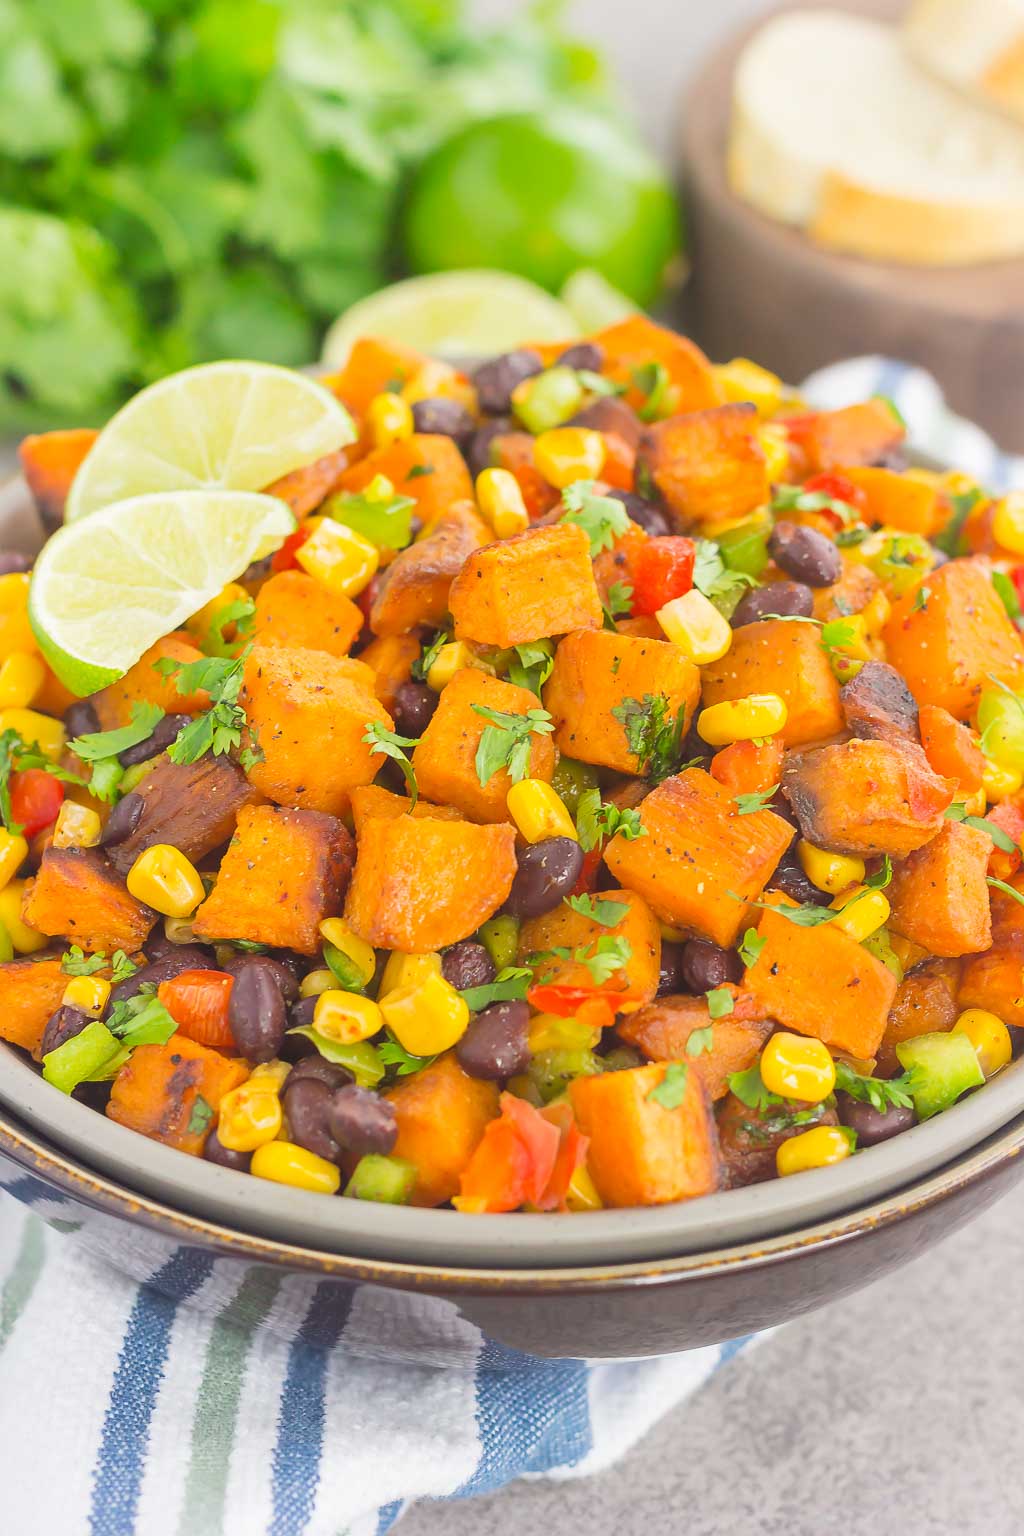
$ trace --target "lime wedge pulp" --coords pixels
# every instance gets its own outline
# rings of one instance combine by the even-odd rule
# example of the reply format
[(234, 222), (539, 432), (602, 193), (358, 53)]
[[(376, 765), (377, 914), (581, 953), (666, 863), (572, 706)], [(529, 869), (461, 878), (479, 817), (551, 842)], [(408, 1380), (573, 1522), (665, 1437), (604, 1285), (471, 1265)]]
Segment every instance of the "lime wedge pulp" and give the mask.
[(424, 275), (397, 282), (352, 305), (332, 324), (324, 340), (323, 363), (327, 368), (342, 368), (357, 338), (371, 336), (393, 341), (431, 354), (456, 358), (484, 357), (509, 350), (527, 341), (545, 342), (571, 341), (581, 333), (569, 309), (539, 286), (513, 274), (491, 269), (467, 269)]
[(157, 640), (177, 628), (255, 561), (279, 546), (296, 525), (289, 508), (275, 497), (240, 491), (176, 491), (149, 494), (115, 503), (78, 522), (64, 525), (45, 545), (34, 567), (29, 598), (29, 619), (41, 650), (62, 683), (79, 696), (96, 691), (122, 675)]
[(308, 377), (276, 365), (242, 361), (203, 364), (164, 378), (141, 391), (110, 420), (90, 450), (72, 484), (64, 519), (69, 523), (118, 501), (154, 492), (205, 489), (263, 491), (281, 477), (355, 441), (357, 435), (348, 411), (329, 391)]

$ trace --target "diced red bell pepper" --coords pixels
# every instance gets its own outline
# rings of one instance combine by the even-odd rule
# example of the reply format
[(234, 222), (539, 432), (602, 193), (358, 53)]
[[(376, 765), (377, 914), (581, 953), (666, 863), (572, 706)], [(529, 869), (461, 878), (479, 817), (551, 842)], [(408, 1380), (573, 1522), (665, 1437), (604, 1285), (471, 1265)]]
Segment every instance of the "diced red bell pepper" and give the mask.
[(538, 1109), (526, 1101), (506, 1092), (501, 1095), (499, 1117), (489, 1123), (460, 1179), (460, 1193), (452, 1203), (462, 1210), (496, 1212), (516, 1210), (525, 1203), (542, 1211), (562, 1207), (571, 1177), (585, 1154), (587, 1144), (576, 1126), (568, 1104)]
[(296, 551), (307, 541), (313, 530), (304, 524), (287, 536), (280, 548), (276, 551), (271, 560), (271, 568), (274, 573), (301, 568), (296, 558)]
[(1020, 565), (1012, 568), (1009, 574), (1017, 596), (1019, 604), (1024, 612), (1024, 565)]
[(578, 987), (555, 983), (532, 986), (527, 993), (528, 1002), (538, 1011), (551, 1013), (559, 1017), (574, 1017), (594, 1028), (610, 1027), (616, 1015), (615, 1001), (621, 996), (621, 989), (605, 989)]
[(652, 615), (675, 598), (685, 595), (692, 588), (696, 548), (693, 540), (683, 536), (667, 535), (649, 539), (637, 552), (633, 562), (633, 614), (641, 616)]
[(228, 1020), (228, 1008), (233, 985), (233, 977), (219, 971), (192, 969), (161, 983), (157, 989), (157, 997), (178, 1025), (180, 1032), (199, 1044), (216, 1049), (231, 1050), (235, 1048), (235, 1041)]
[[(857, 485), (847, 476), (839, 472), (825, 471), (811, 477), (805, 481), (802, 488), (805, 493), (816, 493), (847, 504), (859, 513), (863, 513), (867, 505), (867, 495), (863, 488)], [(826, 507), (821, 510), (820, 515), (832, 521), (836, 527), (843, 527), (843, 520), (841, 516)]]
[(589, 1140), (579, 1130), (571, 1107), (565, 1100), (547, 1105), (540, 1112), (541, 1116), (557, 1127), (560, 1139), (554, 1166), (541, 1199), (535, 1203), (541, 1211), (565, 1209), (566, 1197), (574, 1172), (585, 1161)]
[(456, 1208), (475, 1212), (505, 1212), (517, 1210), (524, 1202), (531, 1169), (530, 1154), (511, 1121), (502, 1117), (490, 1121), (468, 1164), (460, 1176), (460, 1193), (452, 1200)]
[(22, 834), (27, 840), (52, 825), (56, 821), (65, 797), (64, 785), (44, 769), (30, 768), (12, 774), (10, 782), (11, 820), (22, 828)]
[(1007, 882), (1016, 874), (1022, 863), (1021, 845), (1024, 840), (1024, 808), (1010, 800), (1005, 800), (992, 807), (988, 812), (985, 819), (1008, 835), (1018, 845), (1015, 851), (1001, 849), (993, 843), (988, 864), (988, 875)]

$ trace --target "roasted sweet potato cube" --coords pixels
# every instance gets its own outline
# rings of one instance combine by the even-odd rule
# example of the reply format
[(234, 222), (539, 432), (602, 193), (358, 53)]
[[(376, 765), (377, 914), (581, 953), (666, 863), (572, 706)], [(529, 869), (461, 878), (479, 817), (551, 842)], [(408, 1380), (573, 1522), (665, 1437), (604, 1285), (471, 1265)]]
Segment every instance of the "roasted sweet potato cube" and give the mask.
[[(771, 1105), (760, 1111), (747, 1105), (730, 1091), (719, 1103), (716, 1116), (725, 1188), (738, 1188), (775, 1178), (777, 1173), (776, 1154), (781, 1143), (815, 1126), (839, 1124), (836, 1110), (823, 1105), (814, 1106), (797, 1100), (788, 1100), (785, 1106)], [(796, 1117), (810, 1114), (810, 1119)]]
[(918, 706), (899, 673), (885, 662), (871, 660), (864, 663), (857, 675), (843, 685), (840, 692), (841, 705), (847, 726), (855, 737), (890, 739), (895, 737), (918, 742)]
[(894, 866), (893, 880), (886, 893), (891, 905), (890, 927), (937, 957), (955, 957), (988, 949), (992, 937), (987, 872), (992, 842), (986, 833), (964, 824), (947, 821), (931, 841)]
[(679, 648), (663, 640), (647, 640), (604, 630), (581, 630), (566, 636), (557, 647), (552, 673), (544, 689), (544, 704), (555, 721), (555, 742), (560, 752), (579, 760), (631, 774), (641, 773), (643, 766), (630, 748), (624, 724), (612, 712), (629, 698), (641, 702), (662, 697), (667, 701), (667, 720), (676, 720), (681, 709), (688, 728), (700, 695), (700, 673)]
[[(442, 692), (437, 708), (411, 757), (420, 790), (428, 800), (455, 806), (465, 817), (478, 822), (502, 822), (510, 820), (506, 802), (512, 781), (507, 769), (501, 768), (484, 786), (479, 780), (475, 760), (482, 735), (493, 723), (478, 712), (476, 706), (502, 713), (524, 717), (539, 705), (536, 694), (470, 667), (458, 671)], [(549, 782), (555, 766), (555, 753), (550, 736), (533, 732), (530, 738), (529, 776)]]
[(724, 657), (702, 669), (703, 704), (707, 706), (757, 693), (775, 693), (786, 702), (788, 714), (782, 737), (787, 748), (823, 740), (844, 730), (839, 684), (833, 673), (816, 626), (779, 620), (762, 620), (736, 629), (731, 647)]
[(461, 1070), (451, 1051), (415, 1075), (400, 1080), (385, 1096), (394, 1106), (399, 1134), (392, 1153), (413, 1163), (418, 1171), (411, 1204), (429, 1208), (441, 1205), (458, 1193), (460, 1175), (468, 1164), (490, 1120), (499, 1113), (499, 1091), (496, 1083), (470, 1077)]
[(18, 454), (23, 474), (31, 492), (44, 527), (51, 532), (63, 522), (65, 505), (75, 475), (99, 433), (93, 428), (72, 428), (26, 436), (19, 445)]
[(920, 747), (908, 741), (855, 739), (791, 755), (783, 774), (782, 789), (797, 818), (804, 838), (818, 847), (859, 856), (884, 854), (902, 859), (932, 839), (942, 828), (944, 815), (953, 800), (955, 784), (934, 774)]
[(202, 653), (183, 635), (171, 634), (158, 641), (116, 682), (91, 697), (102, 730), (112, 730), (130, 723), (133, 703), (150, 703), (170, 714), (179, 713), (195, 714), (209, 708), (209, 697), (204, 691), (184, 695), (178, 692), (175, 675), (166, 676), (156, 669), (156, 663), (166, 658), (186, 665), (201, 659)]
[[(106, 1114), (117, 1123), (193, 1156), (201, 1156), (210, 1130), (214, 1127), (222, 1097), (246, 1080), (250, 1072), (247, 1064), (239, 1058), (229, 1058), (176, 1032), (164, 1045), (139, 1045), (114, 1079)], [(213, 1113), (193, 1115), (200, 1097)]]
[(283, 476), (265, 488), (265, 494), (273, 495), (287, 504), (297, 518), (304, 518), (318, 508), (338, 485), (352, 458), (352, 450), (344, 448), (326, 455)]
[(990, 580), (988, 564), (985, 560), (965, 559), (949, 562), (927, 575), (925, 600), (919, 603), (917, 589), (896, 601), (883, 633), (889, 662), (901, 672), (919, 704), (938, 704), (962, 721), (971, 717), (980, 693), (994, 678), (1017, 691), (1024, 686), (1024, 646)]
[(177, 764), (162, 755), (134, 791), (143, 801), (143, 810), (132, 834), (108, 850), (109, 861), (121, 875), (126, 875), (141, 852), (155, 844), (170, 844), (196, 864), (231, 838), (240, 809), (257, 798), (257, 793), (236, 763), (228, 757), (206, 755), (193, 764)]
[(370, 611), (370, 627), (377, 636), (399, 635), (419, 625), (437, 628), (446, 623), (451, 585), (471, 553), (485, 544), (492, 535), (470, 501), (451, 504), (421, 538), (398, 553), (382, 574)]
[[(608, 605), (610, 589), (617, 584), (625, 584), (632, 587), (633, 577), (633, 566), (643, 548), (649, 541), (649, 537), (639, 524), (630, 520), (625, 530), (614, 539), (610, 548), (603, 549), (594, 557), (593, 566), (594, 576), (602, 601)], [(664, 639), (664, 633), (652, 615), (642, 616), (652, 619), (659, 639)]]
[(465, 819), (454, 806), (432, 804), (420, 797), (414, 807), (406, 796), (393, 793), (378, 785), (370, 785), (357, 788), (352, 793), (352, 814), (357, 839), (364, 824), (374, 818), (394, 819), (407, 814), (422, 818), (431, 818), (449, 821), (461, 821)]
[(473, 500), (473, 483), (461, 452), (451, 438), (438, 435), (416, 434), (371, 452), (344, 472), (338, 481), (340, 492), (360, 493), (379, 475), (383, 475), (393, 484), (395, 491), (417, 501), (417, 514), (428, 529), (435, 519), (448, 513), (454, 504)]
[(799, 432), (798, 443), (806, 458), (809, 473), (875, 463), (899, 446), (905, 436), (905, 429), (886, 402), (878, 398), (846, 407), (817, 413), (810, 423)]
[[(650, 1061), (686, 1061), (701, 1078), (710, 1097), (715, 1101), (727, 1094), (729, 1077), (750, 1067), (774, 1028), (755, 999), (734, 989), (734, 1007), (731, 1013), (712, 1021), (706, 997), (671, 995), (659, 997), (617, 1023), (617, 1032), (623, 1041), (639, 1049)], [(687, 1048), (692, 1035), (711, 1029), (711, 1045), (691, 1055)]]
[(334, 817), (316, 811), (283, 809), (275, 806), (248, 806), (239, 811), (236, 833), (224, 856), (214, 889), (198, 910), (193, 924), (197, 939), (210, 941), (240, 939), (315, 954), (320, 946), (319, 922), (339, 913), (354, 861), (354, 841), (344, 825)]
[(407, 633), (384, 636), (374, 639), (360, 652), (359, 659), (374, 672), (374, 691), (386, 710), (393, 714), (396, 696), (400, 687), (410, 679), (412, 665), (421, 655), (421, 636), (418, 630)]
[(648, 1206), (675, 1202), (714, 1192), (721, 1184), (721, 1165), (714, 1115), (700, 1075), (688, 1069), (682, 1101), (669, 1109), (653, 1096), (663, 1084), (669, 1067), (658, 1062), (642, 1067), (576, 1079), (570, 1085), (570, 1097), (580, 1130), (589, 1138), (587, 1165), (604, 1204), (613, 1207)]
[(638, 458), (680, 531), (686, 532), (698, 524), (714, 524), (742, 517), (771, 498), (765, 455), (756, 433), (758, 418), (755, 406), (748, 403), (733, 403), (669, 418), (648, 428), (641, 438)]
[(21, 958), (0, 965), (0, 1038), (33, 1053), (37, 1052), (47, 1023), (51, 1015), (59, 1006), (69, 979), (63, 972), (59, 958)]
[(468, 822), (403, 816), (369, 819), (361, 827), (356, 865), (345, 906), (345, 917), (357, 934), (375, 946), (407, 952), (434, 951), (468, 937), (505, 902), (516, 872), (515, 835), (511, 825), (480, 826)]
[[(603, 903), (614, 903), (625, 909), (615, 923), (601, 923), (578, 912), (563, 903), (550, 912), (524, 922), (519, 937), (520, 964), (530, 955), (561, 948), (593, 954), (601, 937), (625, 940), (630, 955), (624, 966), (610, 976), (605, 986), (616, 989), (614, 1002), (617, 1012), (629, 1013), (649, 1002), (656, 994), (660, 972), (661, 942), (659, 923), (645, 901), (633, 891), (612, 889), (602, 890), (594, 900)], [(583, 962), (552, 957), (538, 965), (536, 975), (538, 982), (584, 988), (593, 985), (593, 977)]]
[(843, 473), (866, 494), (864, 519), (867, 523), (930, 537), (941, 528), (943, 514), (938, 490), (935, 485), (910, 473), (903, 473), (883, 467), (854, 466), (844, 468)]
[(313, 650), (255, 647), (247, 658), (240, 701), (247, 714), (250, 744), (255, 742), (263, 756), (248, 771), (250, 782), (273, 802), (341, 815), (349, 809), (351, 788), (372, 782), (384, 759), (363, 740), (371, 721), (390, 729), (393, 721), (372, 692), (372, 674), (358, 662)]
[(402, 388), (428, 361), (426, 355), (393, 340), (374, 337), (363, 337), (355, 342), (341, 371), (330, 380), (328, 387), (355, 413), (363, 415), (373, 398), (380, 393)]
[[(959, 1008), (977, 1007), (989, 1010), (1009, 1025), (1024, 1029), (1024, 907), (1012, 897), (995, 888), (991, 890), (992, 946), (980, 954), (967, 956), (962, 962), (957, 999)], [(1008, 883), (1020, 893), (1024, 893), (1024, 876), (1016, 875)]]
[(295, 648), (324, 651), (336, 656), (346, 656), (362, 627), (363, 617), (357, 605), (344, 595), (333, 592), (322, 583), (301, 570), (284, 570), (266, 580), (257, 595), (253, 627), (253, 641), (256, 646)]
[(604, 861), (620, 884), (641, 894), (662, 921), (707, 937), (724, 946), (731, 946), (749, 918), (749, 903), (761, 894), (793, 836), (792, 827), (768, 809), (743, 815), (727, 790), (700, 768), (690, 768), (658, 785), (643, 801), (638, 812), (646, 834), (629, 842), (619, 834), (605, 846)]
[(773, 907), (793, 905), (785, 898), (773, 899), (774, 906), (761, 911), (757, 934), (765, 942), (755, 963), (746, 970), (743, 986), (759, 1001), (766, 1014), (784, 1028), (815, 1037), (858, 1059), (873, 1058), (881, 1041), (897, 984), (893, 973), (860, 944), (829, 922), (810, 927), (793, 922)]
[(517, 536), (471, 553), (451, 588), (449, 600), (457, 638), (482, 644), (506, 647), (576, 630), (602, 627), (603, 613), (590, 557), (588, 537), (582, 528), (572, 523), (532, 528)]
[(709, 360), (696, 344), (688, 338), (657, 324), (644, 315), (636, 314), (603, 329), (592, 337), (603, 353), (602, 373), (626, 388), (624, 403), (638, 411), (646, 402), (646, 397), (635, 376), (636, 370), (659, 362), (668, 375), (672, 407), (677, 412), (697, 411), (720, 404), (724, 396)]
[(130, 954), (139, 950), (157, 919), (157, 913), (130, 895), (123, 880), (97, 848), (49, 848), (44, 851), (37, 876), (26, 886), (22, 914), (25, 922), (38, 932), (72, 941), (85, 950), (111, 953), (119, 948)]
[(875, 1053), (877, 1060), (876, 1070), (881, 1076), (901, 1071), (895, 1047), (906, 1040), (927, 1033), (949, 1031), (958, 1017), (957, 993), (960, 971), (959, 962), (948, 960), (926, 961), (906, 975), (899, 984), (887, 1019), (882, 1041)]
[[(828, 586), (815, 589), (813, 601), (813, 616), (823, 623), (861, 613), (882, 586), (880, 579), (868, 566), (844, 555), (842, 573), (836, 582)], [(818, 514), (807, 514), (808, 519)]]

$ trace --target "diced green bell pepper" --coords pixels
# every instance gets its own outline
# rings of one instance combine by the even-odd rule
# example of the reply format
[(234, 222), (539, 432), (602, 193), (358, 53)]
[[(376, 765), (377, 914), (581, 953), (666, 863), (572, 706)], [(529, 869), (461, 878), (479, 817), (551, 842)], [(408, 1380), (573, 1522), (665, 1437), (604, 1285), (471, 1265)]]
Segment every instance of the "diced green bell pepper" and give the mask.
[(417, 1179), (417, 1170), (414, 1164), (403, 1158), (367, 1153), (358, 1162), (344, 1191), (344, 1197), (387, 1204), (408, 1204)]
[(487, 920), (479, 929), (478, 936), (488, 953), (498, 972), (514, 965), (518, 947), (519, 929), (519, 920), (509, 915), (500, 915)]
[(43, 1079), (68, 1095), (82, 1082), (103, 1079), (111, 1065), (120, 1057), (127, 1057), (128, 1052), (102, 1021), (96, 1018), (76, 1035), (67, 1040), (43, 1057)]
[(551, 778), (551, 786), (560, 797), (572, 816), (575, 817), (580, 797), (587, 789), (598, 787), (599, 781), (597, 770), (592, 765), (586, 764), (565, 756), (560, 756)]
[(914, 1074), (909, 1086), (919, 1120), (924, 1120), (948, 1108), (969, 1089), (983, 1085), (985, 1080), (973, 1044), (965, 1033), (951, 1031), (926, 1033), (900, 1043), (896, 1048), (896, 1054), (904, 1069)]

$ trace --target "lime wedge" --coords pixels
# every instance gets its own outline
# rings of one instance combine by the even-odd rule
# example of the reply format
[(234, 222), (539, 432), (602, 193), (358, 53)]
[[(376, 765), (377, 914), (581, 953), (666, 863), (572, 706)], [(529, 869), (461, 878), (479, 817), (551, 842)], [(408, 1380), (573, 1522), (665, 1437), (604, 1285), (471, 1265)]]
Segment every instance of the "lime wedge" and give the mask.
[(346, 408), (322, 386), (301, 374), (273, 365), (242, 361), (206, 364), (168, 376), (143, 390), (119, 411), (101, 432), (74, 479), (65, 512), (68, 522), (125, 499), (153, 492), (213, 488), (260, 492), (282, 476), (355, 441), (357, 434)]
[(29, 598), (29, 620), (42, 652), (61, 681), (76, 695), (91, 693), (117, 679), (160, 637), (174, 630), (255, 561), (279, 546), (296, 524), (286, 504), (274, 497), (237, 491), (178, 491), (153, 493), (112, 504), (83, 521), (65, 525), (45, 545), (34, 567)]
[(579, 330), (586, 334), (610, 326), (639, 312), (639, 306), (626, 295), (616, 288), (596, 269), (582, 268), (573, 273), (563, 285), (560, 296), (562, 303), (569, 309)]
[(324, 340), (323, 363), (331, 369), (343, 366), (355, 341), (363, 335), (391, 340), (431, 354), (459, 358), (481, 357), (509, 350), (527, 341), (536, 342), (570, 340), (579, 335), (579, 328), (568, 308), (534, 283), (509, 273), (487, 269), (466, 269), (413, 277), (389, 286), (349, 307), (331, 326)]

